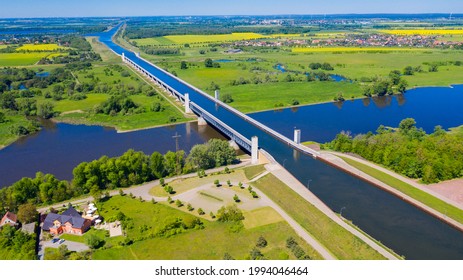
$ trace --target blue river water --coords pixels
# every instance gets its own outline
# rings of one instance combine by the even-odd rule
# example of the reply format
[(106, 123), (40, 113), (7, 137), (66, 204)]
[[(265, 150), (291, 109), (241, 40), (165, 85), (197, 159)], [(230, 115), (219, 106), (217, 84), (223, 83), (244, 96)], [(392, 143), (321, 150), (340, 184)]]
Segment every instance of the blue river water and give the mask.
[(116, 29), (102, 34), (100, 40), (118, 54), (124, 53), (127, 57), (181, 93), (189, 93), (191, 100), (248, 138), (259, 136), (259, 146), (267, 151), (300, 181), (304, 184), (310, 180), (310, 190), (335, 211), (340, 211), (344, 207), (343, 216), (351, 220), (362, 229), (372, 236), (408, 259), (463, 259), (463, 233), (401, 200), (396, 197), (385, 192), (364, 181), (349, 175), (324, 163), (298, 152), (232, 113), (211, 101), (187, 85), (137, 57), (132, 53), (117, 45), (111, 39)]

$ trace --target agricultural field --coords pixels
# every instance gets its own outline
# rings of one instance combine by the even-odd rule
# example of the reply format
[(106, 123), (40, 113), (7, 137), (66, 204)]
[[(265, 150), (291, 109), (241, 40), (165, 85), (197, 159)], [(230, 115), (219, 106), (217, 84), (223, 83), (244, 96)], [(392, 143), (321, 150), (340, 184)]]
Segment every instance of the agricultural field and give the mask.
[(70, 48), (63, 47), (56, 44), (24, 44), (24, 45), (16, 49), (16, 51), (28, 51), (32, 52), (37, 51), (54, 51), (62, 49), (68, 49)]
[(53, 53), (47, 52), (33, 52), (29, 53), (0, 53), (0, 67), (21, 66), (26, 66), (36, 64), (39, 60), (52, 54)]
[(300, 47), (296, 48), (291, 48), (292, 52), (297, 53), (313, 53), (322, 52), (341, 53), (364, 52), (419, 52), (432, 51), (429, 49), (407, 48), (391, 47), (312, 47)]
[(463, 35), (463, 29), (392, 29), (390, 30), (378, 30), (379, 32), (396, 35), (423, 35), (427, 36), (438, 35)]
[(141, 39), (134, 39), (138, 46), (151, 45), (169, 45), (176, 44), (180, 45), (187, 44), (210, 43), (225, 42), (245, 40), (250, 40), (257, 39), (266, 38), (266, 36), (260, 34), (254, 33), (233, 33), (229, 34), (205, 35), (173, 35), (161, 37)]

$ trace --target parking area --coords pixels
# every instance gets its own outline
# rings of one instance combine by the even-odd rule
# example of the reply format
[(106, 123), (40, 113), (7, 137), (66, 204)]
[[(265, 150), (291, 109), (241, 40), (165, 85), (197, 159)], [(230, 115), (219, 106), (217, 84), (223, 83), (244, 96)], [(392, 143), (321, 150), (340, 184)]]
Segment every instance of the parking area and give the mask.
[(67, 240), (63, 242), (58, 242), (60, 241), (53, 243), (52, 239), (48, 241), (44, 241), (40, 242), (39, 247), (39, 256), (41, 260), (43, 260), (45, 249), (46, 248), (57, 248), (61, 245), (66, 245), (69, 251), (73, 251), (78, 252), (89, 250), (90, 248), (86, 245), (82, 243), (70, 241)]

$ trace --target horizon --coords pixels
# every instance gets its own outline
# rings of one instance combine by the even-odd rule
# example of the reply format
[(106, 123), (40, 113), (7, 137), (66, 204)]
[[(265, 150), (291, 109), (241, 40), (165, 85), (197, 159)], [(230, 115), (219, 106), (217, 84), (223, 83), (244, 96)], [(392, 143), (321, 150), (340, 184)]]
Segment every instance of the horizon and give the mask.
[(463, 17), (463, 12), (457, 13), (439, 13), (427, 12), (425, 13), (331, 13), (297, 14), (298, 13), (286, 14), (220, 14), (198, 15), (189, 14), (181, 15), (136, 15), (132, 16), (124, 15), (90, 16), (51, 16), (29, 17), (0, 17), (0, 19), (4, 20), (15, 19), (49, 19), (76, 18), (74, 19), (83, 18), (138, 18), (161, 17), (227, 17), (260, 17), (283, 16), (376, 16), (374, 15), (383, 16), (409, 16), (424, 15), (445, 16), (452, 15), (452, 17), (459, 16)]
[(314, 15), (367, 14), (400, 14), (404, 11), (414, 11), (410, 14), (448, 14), (453, 13), (458, 14), (463, 13), (463, 3), (459, 0), (448, 0), (443, 3), (439, 3), (434, 0), (380, 0), (374, 1), (352, 0), (329, 0), (322, 2), (311, 0), (255, 0), (251, 1), (243, 0), (236, 0), (232, 3), (226, 3), (222, 1), (210, 0), (197, 0), (193, 1), (181, 0), (162, 1), (156, 0), (139, 0), (128, 2), (121, 0), (102, 0), (98, 1), (88, 0), (73, 1), (49, 0), (45, 1), (25, 0), (18, 0), (4, 3), (0, 12), (0, 18), (56, 18), (87, 17), (138, 17), (161, 16), (202, 16), (221, 15), (225, 16), (268, 15), (280, 14), (285, 15)]

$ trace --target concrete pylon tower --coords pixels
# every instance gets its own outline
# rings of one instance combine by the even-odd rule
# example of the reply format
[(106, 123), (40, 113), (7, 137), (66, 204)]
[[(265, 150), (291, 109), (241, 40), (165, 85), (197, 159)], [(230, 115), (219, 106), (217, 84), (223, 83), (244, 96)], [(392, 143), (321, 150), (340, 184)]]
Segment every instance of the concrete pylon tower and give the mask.
[(299, 129), (295, 129), (294, 132), (294, 141), (296, 144), (300, 144), (301, 140), (301, 130)]
[(122, 53), (122, 61), (125, 62), (125, 53)]
[(190, 106), (190, 102), (189, 95), (190, 94), (186, 93), (184, 95), (184, 100), (185, 100), (184, 104), (185, 108), (185, 113), (188, 114), (192, 113)]
[(219, 90), (215, 90), (215, 99), (218, 100), (219, 98)]
[(253, 136), (251, 139), (251, 163), (254, 164), (258, 164), (258, 138), (257, 136)]

